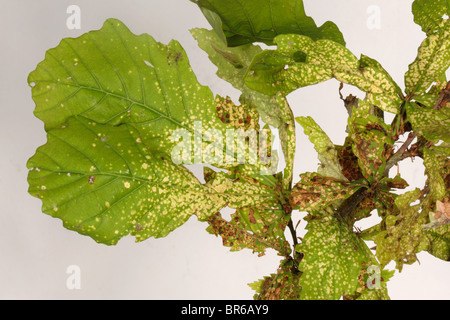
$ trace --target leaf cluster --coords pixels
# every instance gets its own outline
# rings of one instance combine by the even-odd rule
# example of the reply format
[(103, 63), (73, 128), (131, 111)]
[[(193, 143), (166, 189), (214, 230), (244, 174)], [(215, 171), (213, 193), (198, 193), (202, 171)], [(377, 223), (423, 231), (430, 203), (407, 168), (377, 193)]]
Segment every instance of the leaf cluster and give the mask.
[[(386, 283), (394, 273), (383, 268), (393, 260), (397, 269), (417, 261), (417, 253), (424, 250), (443, 260), (450, 260), (449, 224), (450, 148), (450, 84), (444, 75), (450, 66), (450, 7), (447, 0), (415, 0), (412, 7), (415, 22), (420, 25), (426, 36), (405, 75), (405, 89), (401, 88), (376, 59), (363, 55), (358, 58), (347, 48), (343, 35), (335, 24), (329, 21), (318, 27), (306, 13), (301, 0), (242, 1), (194, 0), (213, 29), (194, 29), (190, 32), (217, 68), (217, 75), (242, 92), (238, 103), (227, 97), (215, 96), (209, 88), (199, 83), (179, 42), (159, 43), (148, 34), (134, 35), (120, 20), (108, 19), (101, 28), (73, 39), (63, 39), (57, 47), (48, 50), (44, 59), (28, 77), (36, 107), (34, 113), (44, 124), (48, 140), (28, 162), (30, 194), (42, 200), (44, 213), (62, 220), (65, 227), (107, 245), (116, 244), (123, 236), (132, 235), (138, 241), (166, 236), (194, 215), (208, 226), (206, 231), (222, 238), (223, 244), (233, 251), (249, 249), (261, 256), (269, 249), (275, 250), (282, 258), (279, 270), (251, 285), (259, 299), (388, 299)], [(341, 97), (348, 114), (347, 135), (344, 145), (335, 145), (320, 126), (309, 116), (294, 117), (286, 95), (299, 88), (320, 83), (335, 78), (341, 86), (350, 84), (365, 93), (364, 97)], [(306, 172), (294, 183), (293, 171), (296, 145), (295, 128), (299, 124), (314, 146), (320, 163), (316, 172)], [(424, 188), (401, 193), (409, 184), (399, 175), (390, 176), (391, 169), (405, 158), (423, 158), (427, 180)], [(295, 210), (306, 212), (307, 232), (303, 239), (298, 238), (291, 217)], [(279, 155), (272, 145), (273, 129), (278, 132), (286, 165), (282, 171), (276, 172)], [(355, 230), (354, 222), (374, 214), (381, 218), (381, 222), (365, 230)], [(370, 271), (375, 266), (381, 270), (381, 285), (375, 289), (367, 285)], [(197, 178), (184, 164), (206, 163), (202, 180)], [(220, 212), (225, 206), (236, 210), (227, 221)], [(394, 115), (392, 123), (385, 122), (385, 112)], [(275, 49), (262, 49), (259, 43), (274, 45)], [(365, 240), (372, 240), (377, 247), (369, 249)], [(287, 230), (292, 234), (292, 244), (286, 237)]]

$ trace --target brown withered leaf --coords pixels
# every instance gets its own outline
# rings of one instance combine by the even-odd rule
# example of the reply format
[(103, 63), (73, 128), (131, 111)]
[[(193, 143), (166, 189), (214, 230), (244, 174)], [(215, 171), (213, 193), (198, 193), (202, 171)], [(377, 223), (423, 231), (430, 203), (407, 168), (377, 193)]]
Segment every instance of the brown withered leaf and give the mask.
[(365, 131), (358, 133), (352, 134), (351, 137), (354, 141), (353, 148), (354, 153), (357, 155), (359, 161), (359, 165), (364, 176), (369, 182), (375, 181), (381, 179), (383, 176), (389, 150), (386, 150), (385, 145), (389, 146), (391, 144), (387, 143), (387, 139), (383, 132), (375, 130), (371, 130), (369, 131)]
[(301, 288), (298, 282), (302, 273), (293, 269), (293, 260), (283, 260), (279, 268), (276, 273), (266, 277), (249, 285), (252, 288), (257, 292), (254, 296), (255, 300), (300, 300)]
[(274, 204), (263, 204), (258, 206), (238, 208), (231, 216), (230, 221), (223, 219), (220, 212), (208, 218), (209, 228), (208, 226), (207, 231), (217, 236), (221, 236), (224, 246), (230, 247), (231, 251), (238, 251), (247, 248), (252, 250), (260, 256), (264, 255), (267, 248), (272, 248), (282, 253), (290, 254), (286, 251), (291, 247), (284, 237), (284, 231), (289, 220), (289, 215), (286, 215), (281, 206)]
[(358, 160), (352, 149), (352, 141), (347, 137), (343, 146), (336, 146), (338, 154), (339, 161), (343, 169), (343, 174), (349, 181), (353, 181), (358, 180), (364, 178), (364, 177), (359, 167)]
[(349, 137), (352, 142), (352, 150), (358, 159), (359, 166), (364, 177), (370, 183), (379, 180), (383, 177), (387, 159), (392, 155), (394, 141), (390, 134), (391, 128), (383, 120), (374, 114), (374, 106), (367, 101), (360, 100), (358, 107), (352, 112), (352, 116), (349, 120)]
[(446, 202), (442, 202), (438, 200), (437, 202), (436, 200), (436, 212), (431, 212), (429, 213), (430, 219), (430, 223), (427, 224), (423, 226), (423, 229), (426, 230), (437, 227), (445, 225), (450, 224), (450, 202), (444, 201)]
[(216, 104), (216, 108), (219, 119), (224, 123), (228, 123), (237, 129), (241, 129), (245, 130), (252, 129), (259, 130), (259, 115), (256, 109), (244, 104), (239, 105), (235, 105), (229, 97), (224, 98), (217, 96), (215, 100)]
[(352, 195), (359, 188), (354, 186), (348, 181), (339, 180), (329, 177), (324, 177), (316, 173), (305, 173), (300, 175), (301, 179), (292, 189), (290, 197), (290, 203), (293, 209), (310, 211), (325, 207), (337, 201), (344, 200)]
[(213, 234), (222, 236), (223, 245), (231, 248), (231, 251), (237, 251), (241, 250), (245, 248), (251, 248), (260, 255), (263, 255), (265, 250), (266, 246), (262, 243), (253, 235), (247, 231), (223, 219), (220, 213), (216, 213), (208, 218), (207, 221), (209, 224), (207, 231)]

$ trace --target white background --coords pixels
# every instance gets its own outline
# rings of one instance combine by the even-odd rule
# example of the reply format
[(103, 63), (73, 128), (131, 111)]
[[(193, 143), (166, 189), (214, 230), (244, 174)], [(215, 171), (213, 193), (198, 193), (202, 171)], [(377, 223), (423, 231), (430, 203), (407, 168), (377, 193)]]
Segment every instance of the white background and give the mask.
[[(229, 95), (237, 101), (238, 92), (215, 75), (216, 69), (196, 44), (188, 30), (194, 27), (210, 27), (196, 5), (186, 0), (81, 1), (43, 0), (0, 0), (0, 153), (0, 299), (252, 299), (253, 292), (247, 284), (276, 271), (280, 259), (272, 250), (260, 259), (248, 250), (233, 252), (222, 246), (221, 239), (207, 233), (205, 224), (193, 217), (184, 225), (163, 239), (152, 239), (136, 244), (131, 236), (122, 239), (117, 246), (109, 247), (97, 244), (89, 238), (63, 228), (60, 220), (41, 214), (41, 201), (28, 195), (26, 162), (46, 140), (42, 122), (33, 116), (34, 103), (26, 80), (28, 75), (44, 57), (45, 51), (56, 46), (63, 37), (76, 37), (90, 30), (99, 29), (107, 18), (113, 17), (122, 20), (134, 34), (148, 33), (164, 44), (174, 38), (182, 43), (201, 84), (209, 86), (215, 94)], [(349, 49), (357, 56), (363, 53), (378, 60), (401, 86), (408, 66), (414, 59), (424, 35), (418, 26), (413, 23), (410, 0), (393, 1), (389, 0), (305, 0), (306, 12), (319, 24), (332, 19), (344, 34)], [(448, 264), (425, 253), (419, 253), (419, 263), (406, 267), (388, 283), (391, 299), (450, 299)], [(338, 145), (345, 139), (346, 112), (338, 96), (338, 82), (332, 81), (299, 90), (288, 96), (295, 115), (311, 115)], [(295, 182), (301, 172), (314, 171), (317, 167), (317, 156), (302, 130), (298, 129)], [(408, 160), (400, 165), (400, 171), (413, 187), (423, 185), (425, 178), (420, 161), (416, 159), (413, 164)], [(81, 7), (81, 30), (69, 30), (66, 26), (67, 6), (75, 4)], [(66, 285), (67, 268), (72, 265), (80, 266), (81, 273), (81, 289), (69, 290)], [(367, 22), (371, 15), (366, 11), (371, 4), (380, 7), (380, 29), (368, 29)], [(301, 221), (298, 230), (300, 235), (304, 234), (305, 221)], [(360, 225), (365, 226), (378, 219), (374, 218), (368, 222), (362, 221)], [(305, 215), (294, 213), (295, 222)], [(346, 86), (344, 92), (358, 92)]]

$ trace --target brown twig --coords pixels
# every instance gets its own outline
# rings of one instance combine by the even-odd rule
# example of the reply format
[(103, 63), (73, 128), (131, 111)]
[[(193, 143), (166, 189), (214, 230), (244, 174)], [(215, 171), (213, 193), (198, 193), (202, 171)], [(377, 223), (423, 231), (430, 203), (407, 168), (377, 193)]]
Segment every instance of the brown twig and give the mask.
[(440, 93), (439, 97), (436, 103), (435, 104), (434, 109), (438, 110), (444, 107), (449, 103), (450, 103), (450, 81), (448, 81), (446, 86)]
[(298, 243), (297, 238), (296, 231), (293, 225), (292, 219), (290, 219), (288, 225), (290, 231), (293, 239), (293, 246), (295, 250), (295, 247)]
[(412, 142), (417, 136), (417, 133), (413, 132), (410, 132), (407, 139), (394, 155), (391, 156), (387, 162), (386, 165), (384, 173), (385, 178), (389, 174), (389, 170), (397, 163), (401, 160), (403, 159), (403, 155), (407, 150), (409, 146)]
[[(344, 220), (348, 219), (361, 201), (363, 201), (367, 194), (367, 188), (361, 188), (351, 196), (345, 200), (337, 210), (337, 218)], [(407, 157), (415, 154), (414, 152), (410, 152), (409, 148), (411, 144), (418, 135), (416, 132), (410, 132), (407, 139), (397, 151), (397, 152), (390, 157), (386, 163), (386, 164), (383, 176), (387, 177), (390, 169), (400, 161)], [(438, 110), (443, 107), (450, 102), (450, 80), (446, 86), (441, 92), (437, 101), (434, 107), (434, 109)]]

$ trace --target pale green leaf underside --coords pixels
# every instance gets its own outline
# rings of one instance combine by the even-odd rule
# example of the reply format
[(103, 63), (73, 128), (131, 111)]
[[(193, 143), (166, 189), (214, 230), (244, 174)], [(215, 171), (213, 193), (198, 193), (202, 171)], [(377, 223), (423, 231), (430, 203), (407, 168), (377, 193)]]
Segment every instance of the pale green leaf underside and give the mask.
[(256, 56), (250, 67), (245, 80), (248, 87), (266, 94), (273, 94), (278, 91), (287, 94), (298, 88), (315, 84), (334, 78), (341, 82), (353, 85), (357, 87), (368, 94), (367, 100), (387, 112), (397, 113), (401, 100), (401, 93), (398, 86), (381, 66), (373, 60), (363, 56), (360, 61), (345, 47), (335, 42), (328, 40), (320, 40), (314, 41), (306, 36), (294, 35), (279, 35), (274, 40), (277, 45), (277, 50), (267, 50)]
[(149, 34), (135, 35), (121, 22), (115, 19), (108, 19), (100, 30), (88, 32), (75, 39), (69, 38), (63, 39), (58, 46), (47, 51), (45, 58), (29, 76), (28, 81), (32, 89), (33, 98), (36, 104), (35, 115), (45, 122), (46, 131), (56, 127), (74, 115), (79, 115), (99, 123), (114, 125), (127, 123), (141, 132), (141, 139), (154, 150), (166, 152), (175, 144), (169, 138), (176, 129), (183, 129), (193, 132), (194, 121), (201, 121), (204, 129), (212, 128), (224, 131), (225, 126), (217, 117), (213, 95), (209, 88), (200, 85), (191, 69), (187, 56), (178, 42), (173, 40), (167, 45), (156, 42)]
[(151, 237), (163, 237), (186, 221), (194, 213), (201, 219), (205, 219), (227, 205), (235, 206), (261, 203), (274, 196), (270, 191), (241, 183), (235, 184), (225, 179), (220, 186), (202, 185), (186, 167), (174, 165), (172, 161), (150, 151), (139, 138), (139, 133), (128, 125), (114, 126), (97, 124), (81, 117), (74, 117), (61, 127), (48, 131), (48, 143), (37, 149), (36, 154), (28, 161), (30, 193), (43, 201), (43, 212), (62, 220), (66, 228), (88, 235), (98, 242), (114, 245), (122, 236), (133, 234), (138, 242)]
[(314, 39), (329, 39), (345, 45), (343, 37), (337, 26), (332, 22), (328, 21), (318, 28), (313, 19), (305, 14), (303, 1), (299, 0), (248, 0), (244, 1), (238, 0), (191, 0), (199, 6), (214, 29), (221, 38), (225, 37), (229, 46), (237, 46), (254, 42), (262, 42), (268, 44), (273, 44), (274, 37), (280, 34), (299, 34), (308, 36)]
[(346, 181), (347, 180), (342, 172), (342, 168), (340, 164), (337, 152), (334, 145), (327, 135), (313, 119), (309, 117), (297, 117), (296, 120), (303, 128), (305, 133), (314, 145), (315, 149), (318, 153), (318, 158), (321, 163), (317, 172), (323, 176)]
[(191, 33), (198, 43), (199, 47), (207, 53), (209, 58), (213, 64), (217, 66), (217, 75), (228, 82), (234, 87), (242, 92), (241, 99), (247, 104), (257, 109), (261, 116), (262, 120), (266, 123), (275, 127), (279, 128), (283, 122), (280, 109), (274, 101), (273, 97), (264, 94), (250, 89), (244, 84), (244, 77), (247, 70), (256, 54), (263, 51), (258, 45), (249, 44), (236, 47), (227, 47), (225, 44), (214, 31), (210, 30), (196, 28), (191, 30)]
[(283, 120), (283, 124), (279, 128), (279, 132), (281, 140), (281, 144), (284, 156), (285, 161), (285, 165), (283, 181), (283, 186), (284, 190), (291, 190), (292, 186), (293, 178), (293, 171), (295, 156), (296, 144), (295, 121), (291, 108), (286, 97), (279, 93), (273, 98), (281, 112)]

